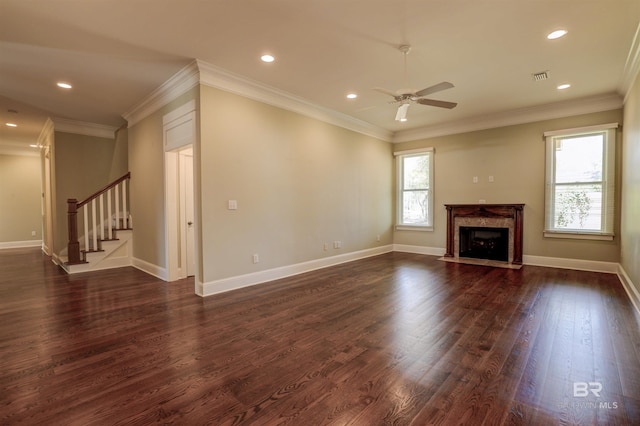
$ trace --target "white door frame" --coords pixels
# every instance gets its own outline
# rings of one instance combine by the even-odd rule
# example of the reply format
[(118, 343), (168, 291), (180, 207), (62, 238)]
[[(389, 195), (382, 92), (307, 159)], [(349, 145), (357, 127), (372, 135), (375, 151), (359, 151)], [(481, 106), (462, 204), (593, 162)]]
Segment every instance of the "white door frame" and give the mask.
[[(196, 141), (196, 120), (195, 101), (191, 100), (163, 117), (163, 135), (165, 155), (165, 220), (167, 281), (174, 281), (186, 277), (187, 271), (181, 256), (181, 243), (180, 196), (179, 151), (186, 148), (194, 146)], [(194, 232), (196, 236), (199, 228), (197, 221), (194, 221)], [(196, 250), (195, 260), (196, 264), (196, 280), (197, 282), (198, 259)]]

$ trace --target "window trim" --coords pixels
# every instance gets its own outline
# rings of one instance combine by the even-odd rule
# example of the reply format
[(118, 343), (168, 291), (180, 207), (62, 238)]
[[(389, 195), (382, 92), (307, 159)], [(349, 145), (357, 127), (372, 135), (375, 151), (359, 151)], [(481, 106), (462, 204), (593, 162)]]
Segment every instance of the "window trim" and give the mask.
[[(615, 188), (616, 164), (615, 155), (617, 122), (605, 124), (569, 129), (544, 132), (546, 153), (545, 157), (545, 210), (544, 237), (551, 238), (602, 240), (611, 241), (614, 237), (615, 209)], [(554, 209), (553, 197), (555, 184), (555, 148), (556, 140), (576, 136), (586, 135), (605, 132), (605, 145), (603, 155), (603, 172), (602, 181), (603, 201), (602, 224), (600, 230), (559, 229), (553, 227)]]
[[(396, 177), (397, 181), (396, 190), (396, 222), (395, 229), (401, 231), (434, 231), (434, 161), (435, 149), (432, 147), (393, 152), (393, 154), (396, 158)], [(427, 199), (428, 203), (428, 207), (427, 224), (423, 225), (406, 224), (402, 223), (403, 201), (403, 174), (404, 168), (403, 159), (409, 157), (419, 156), (428, 154), (429, 164), (429, 178), (428, 195)]]

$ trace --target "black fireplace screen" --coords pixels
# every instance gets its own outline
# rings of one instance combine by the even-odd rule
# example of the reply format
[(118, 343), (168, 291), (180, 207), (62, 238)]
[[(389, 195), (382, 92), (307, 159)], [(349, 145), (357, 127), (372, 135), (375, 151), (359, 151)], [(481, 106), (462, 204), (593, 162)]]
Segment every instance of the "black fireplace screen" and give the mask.
[(509, 228), (471, 227), (465, 227), (461, 226), (459, 229), (459, 256), (462, 257), (503, 261), (508, 262)]

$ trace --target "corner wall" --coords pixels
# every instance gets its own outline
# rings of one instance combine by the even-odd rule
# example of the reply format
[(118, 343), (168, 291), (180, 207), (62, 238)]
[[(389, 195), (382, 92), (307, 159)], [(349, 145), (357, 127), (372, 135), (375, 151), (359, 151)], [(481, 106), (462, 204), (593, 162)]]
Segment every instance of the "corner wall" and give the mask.
[(188, 101), (198, 97), (198, 89), (194, 88), (178, 97), (135, 124), (128, 129), (128, 153), (129, 169), (131, 173), (130, 190), (130, 202), (135, 234), (135, 239), (133, 251), (134, 263), (140, 268), (161, 278), (166, 280), (166, 254), (165, 195), (164, 151), (163, 140), (163, 116)]
[[(639, 73), (627, 97), (624, 108), (623, 149), (621, 219), (621, 265), (627, 275), (627, 279), (632, 282), (627, 283), (634, 286), (637, 298), (640, 293), (640, 75)], [(635, 307), (640, 310), (640, 303)]]

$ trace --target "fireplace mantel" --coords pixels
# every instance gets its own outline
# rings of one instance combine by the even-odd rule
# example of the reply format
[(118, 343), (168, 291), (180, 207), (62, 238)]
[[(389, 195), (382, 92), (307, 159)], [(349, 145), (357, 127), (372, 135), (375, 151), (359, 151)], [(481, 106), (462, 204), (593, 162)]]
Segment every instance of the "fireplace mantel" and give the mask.
[(454, 250), (455, 226), (455, 217), (472, 218), (486, 218), (513, 219), (514, 223), (513, 259), (512, 264), (522, 265), (523, 247), (523, 214), (524, 204), (445, 204), (447, 211), (447, 236), (445, 257), (455, 257)]

